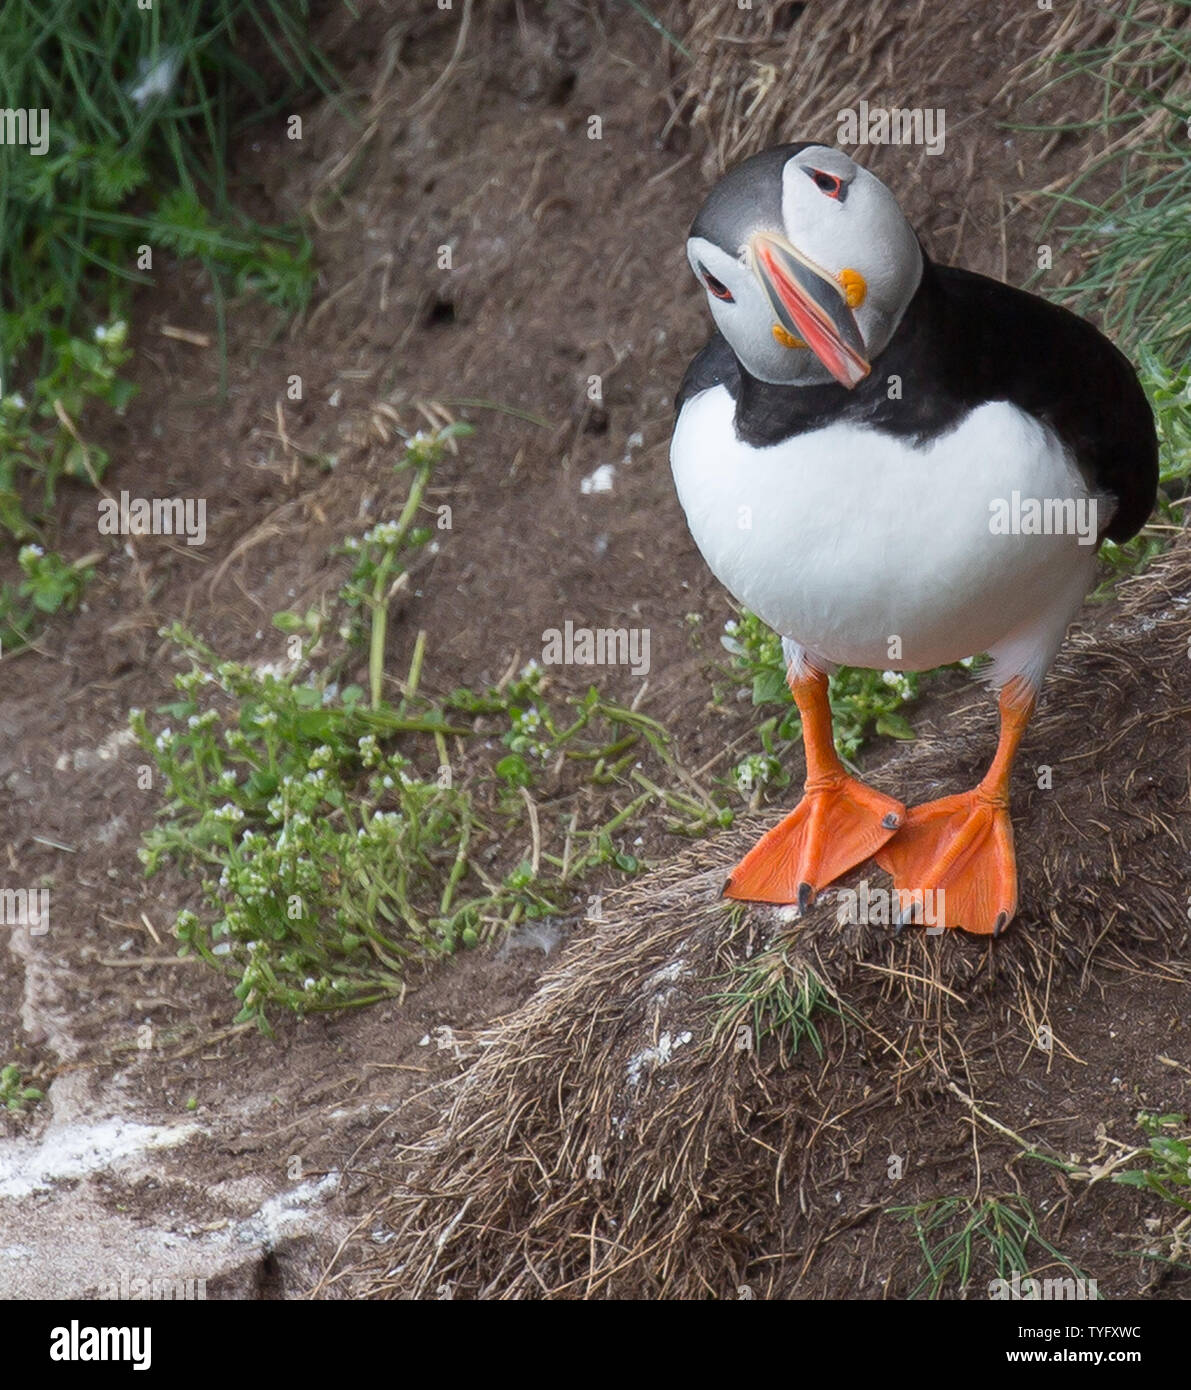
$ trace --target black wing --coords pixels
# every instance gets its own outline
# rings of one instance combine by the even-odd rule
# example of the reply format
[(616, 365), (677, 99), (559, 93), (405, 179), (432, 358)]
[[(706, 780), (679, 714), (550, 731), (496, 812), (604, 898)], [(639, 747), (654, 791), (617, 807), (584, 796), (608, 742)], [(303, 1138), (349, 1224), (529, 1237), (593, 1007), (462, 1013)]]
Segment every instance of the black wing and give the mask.
[(1005, 398), (1048, 425), (1066, 445), (1092, 487), (1116, 497), (1118, 505), (1102, 535), (1120, 543), (1137, 533), (1148, 518), (1157, 496), (1158, 452), (1153, 412), (1129, 360), (1087, 321), (1039, 297), (965, 270), (933, 267), (945, 311), (935, 322), (945, 324), (941, 358), (950, 391), (967, 400)]

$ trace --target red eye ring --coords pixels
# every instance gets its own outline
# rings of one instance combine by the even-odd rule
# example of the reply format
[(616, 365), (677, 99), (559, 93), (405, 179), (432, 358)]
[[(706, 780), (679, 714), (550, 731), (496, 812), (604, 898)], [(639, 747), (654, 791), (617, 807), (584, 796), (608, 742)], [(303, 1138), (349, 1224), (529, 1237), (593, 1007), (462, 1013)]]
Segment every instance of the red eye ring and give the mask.
[(842, 202), (844, 186), (843, 181), (840, 177), (815, 169), (808, 169), (807, 172), (814, 182), (817, 188), (827, 196)]
[(734, 303), (734, 297), (726, 285), (711, 274), (703, 265), (699, 262), (699, 273), (708, 291), (715, 297), (727, 303)]

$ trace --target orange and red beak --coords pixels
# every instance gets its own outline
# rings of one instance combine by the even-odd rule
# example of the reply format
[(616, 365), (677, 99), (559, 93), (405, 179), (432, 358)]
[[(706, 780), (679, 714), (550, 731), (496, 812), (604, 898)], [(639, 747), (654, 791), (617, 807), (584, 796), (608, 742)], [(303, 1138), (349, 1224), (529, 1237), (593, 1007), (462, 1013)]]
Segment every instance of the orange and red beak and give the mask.
[[(801, 340), (840, 384), (851, 390), (872, 370), (865, 354), (866, 348), (842, 285), (778, 234), (766, 231), (754, 233), (747, 244), (751, 263), (781, 326), (787, 336)], [(775, 336), (783, 340), (775, 326)]]

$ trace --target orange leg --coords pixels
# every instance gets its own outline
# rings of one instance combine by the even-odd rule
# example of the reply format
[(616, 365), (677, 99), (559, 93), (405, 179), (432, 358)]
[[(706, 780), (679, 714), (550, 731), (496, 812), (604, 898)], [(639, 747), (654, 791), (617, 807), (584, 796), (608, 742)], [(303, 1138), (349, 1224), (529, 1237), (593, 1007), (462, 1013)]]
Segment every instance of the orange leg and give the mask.
[(723, 893), (733, 899), (797, 905), (805, 912), (817, 892), (872, 855), (894, 835), (907, 813), (903, 804), (879, 793), (848, 775), (834, 749), (827, 677), (814, 670), (788, 680), (802, 719), (807, 772), (803, 798), (798, 807), (760, 840), (731, 873)]
[(1017, 905), (1017, 880), (1012, 826), (1009, 814), (1009, 786), (1012, 763), (1034, 707), (1033, 693), (1021, 682), (1013, 682), (1002, 691), (999, 700), (1001, 727), (997, 752), (984, 778), (974, 790), (911, 808), (897, 837), (875, 856), (879, 865), (891, 874), (901, 899), (903, 921), (915, 913), (935, 927), (960, 927), (977, 934), (999, 935), (1013, 918)]

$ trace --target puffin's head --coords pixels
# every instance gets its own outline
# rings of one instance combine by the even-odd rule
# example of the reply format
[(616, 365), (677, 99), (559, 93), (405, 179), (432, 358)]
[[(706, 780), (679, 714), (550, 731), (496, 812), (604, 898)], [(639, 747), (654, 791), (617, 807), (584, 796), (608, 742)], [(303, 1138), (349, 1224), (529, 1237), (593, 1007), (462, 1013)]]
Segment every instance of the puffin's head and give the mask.
[(870, 363), (886, 346), (920, 282), (923, 258), (916, 236), (888, 188), (839, 149), (813, 144), (790, 144), (771, 149), (743, 161), (715, 185), (696, 218), (687, 243), (688, 260), (706, 291), (716, 324), (748, 372), (764, 382), (807, 385), (835, 380), (850, 390), (870, 372)]

